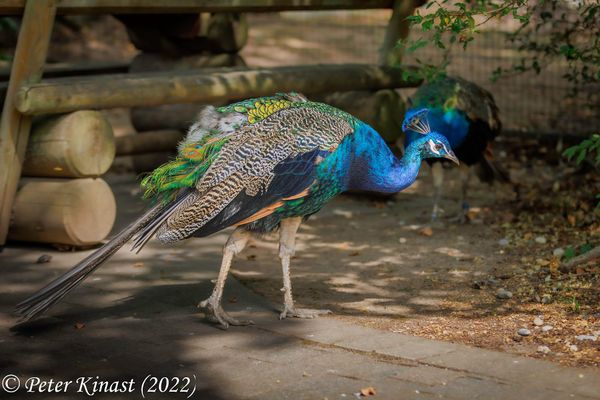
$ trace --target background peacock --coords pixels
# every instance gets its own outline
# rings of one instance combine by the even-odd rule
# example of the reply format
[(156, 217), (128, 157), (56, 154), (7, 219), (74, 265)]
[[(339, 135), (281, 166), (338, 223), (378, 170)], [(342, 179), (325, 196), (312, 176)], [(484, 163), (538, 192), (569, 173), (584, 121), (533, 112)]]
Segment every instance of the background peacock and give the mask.
[[(491, 183), (495, 180), (508, 183), (508, 174), (495, 163), (491, 149), (491, 143), (501, 130), (498, 108), (492, 96), (489, 92), (473, 83), (460, 78), (444, 76), (421, 86), (410, 100), (410, 107), (407, 111), (403, 128), (406, 132), (405, 149), (420, 138), (423, 130), (417, 125), (408, 126), (407, 122), (411, 120), (424, 108), (428, 110), (427, 120), (432, 130), (445, 136), (460, 162), (461, 180), (462, 185), (459, 214), (457, 218), (458, 222), (465, 222), (469, 206), (467, 202), (467, 190), (471, 172), (470, 166), (476, 165), (477, 176), (484, 182)], [(444, 176), (442, 163), (431, 160), (434, 191), (431, 221), (435, 221), (440, 213), (439, 203), (441, 198)]]
[[(438, 133), (426, 132), (413, 140), (400, 161), (395, 157), (376, 131), (349, 114), (328, 105), (309, 101), (297, 92), (247, 100), (220, 108), (206, 107), (180, 146), (177, 158), (158, 168), (142, 181), (146, 197), (155, 200), (155, 205), (104, 246), (86, 258), (72, 269), (18, 305), (17, 312), (26, 320), (41, 313), (64, 296), (129, 240), (133, 238), (133, 250), (139, 250), (153, 237), (166, 244), (191, 237), (202, 237), (229, 227), (236, 227), (226, 243), (219, 275), (211, 296), (198, 305), (223, 327), (252, 323), (233, 319), (221, 307), (222, 292), (233, 257), (243, 250), (251, 235), (280, 229), (279, 254), (283, 270), (284, 306), (279, 318), (292, 317), (309, 318), (329, 311), (300, 309), (294, 307), (290, 277), (290, 258), (294, 253), (296, 233), (302, 220), (317, 212), (333, 197), (344, 191), (352, 189), (391, 193), (400, 191), (415, 181), (423, 158), (442, 157), (456, 161), (447, 139)], [(418, 123), (423, 120), (405, 121), (409, 128)]]

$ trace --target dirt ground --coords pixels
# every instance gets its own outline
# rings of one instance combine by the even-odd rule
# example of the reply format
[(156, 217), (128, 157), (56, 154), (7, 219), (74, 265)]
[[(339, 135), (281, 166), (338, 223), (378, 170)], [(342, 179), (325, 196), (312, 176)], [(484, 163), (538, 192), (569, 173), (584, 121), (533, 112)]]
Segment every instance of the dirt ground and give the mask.
[[(512, 188), (499, 186), (490, 187), (474, 180), (470, 197), (473, 219), (466, 225), (451, 224), (445, 217), (443, 225), (434, 227), (431, 235), (424, 235), (422, 229), (427, 222), (431, 204), (431, 186), (428, 168), (424, 167), (419, 181), (408, 190), (386, 200), (352, 196), (346, 196), (308, 222), (301, 230), (299, 249), (292, 265), (293, 281), (296, 299), (305, 306), (330, 308), (337, 318), (376, 328), (549, 359), (571, 365), (600, 365), (600, 342), (575, 338), (581, 335), (599, 336), (600, 330), (600, 269), (598, 265), (584, 266), (573, 275), (563, 274), (556, 270), (558, 258), (553, 255), (554, 249), (588, 243), (597, 243), (600, 235), (598, 214), (559, 212), (562, 197), (577, 198), (585, 204), (586, 194), (573, 195), (576, 186), (585, 183), (590, 191), (599, 190), (599, 177), (571, 176), (563, 189), (557, 189), (553, 194), (554, 201), (544, 207), (537, 202), (533, 210), (527, 200), (517, 200)], [(280, 277), (274, 237), (260, 242), (235, 264), (235, 275), (249, 287), (273, 301), (280, 301)], [(550, 178), (556, 169), (539, 164), (519, 190), (525, 198), (554, 181)], [(458, 199), (458, 172), (453, 170), (447, 173), (446, 194), (443, 205), (448, 217), (456, 212)], [(505, 159), (513, 175), (531, 173), (531, 169), (518, 162)], [(501, 288), (512, 292), (512, 299), (499, 299), (496, 295)], [(522, 327), (530, 330), (530, 336), (521, 336), (517, 333)]]
[[(300, 305), (332, 309), (335, 318), (391, 331), (463, 343), (544, 358), (571, 365), (600, 365), (600, 340), (576, 340), (576, 335), (600, 335), (600, 289), (598, 265), (585, 266), (568, 276), (557, 271), (558, 260), (554, 250), (600, 243), (600, 219), (593, 199), (600, 187), (597, 170), (578, 171), (558, 161), (553, 143), (506, 138), (497, 147), (498, 160), (506, 165), (520, 188), (518, 197), (511, 187), (488, 186), (473, 182), (470, 203), (474, 210), (470, 224), (435, 226), (430, 236), (419, 233), (427, 221), (431, 206), (431, 187), (428, 167), (424, 167), (420, 179), (412, 188), (390, 199), (343, 195), (300, 229), (298, 252), (292, 264), (294, 293)], [(256, 15), (250, 17), (250, 41), (241, 53), (249, 65), (265, 66), (318, 63), (375, 62), (388, 14), (384, 12), (332, 16), (326, 13), (307, 19), (302, 14), (279, 16)], [(473, 54), (457, 54), (451, 71), (483, 85), (496, 96), (507, 129), (577, 133), (600, 129), (599, 118), (565, 97), (565, 88), (558, 67), (544, 78), (527, 75), (493, 84), (487, 79), (495, 64), (509, 62), (515, 52), (500, 45), (496, 32), (482, 38)], [(275, 302), (281, 299), (280, 267), (273, 236), (255, 243), (235, 262), (234, 273), (244, 284)], [(98, 37), (93, 43), (97, 60), (133, 57), (135, 49), (110, 41), (123, 40), (124, 32), (118, 24), (112, 24), (109, 43)], [(457, 211), (458, 185), (456, 169), (448, 173), (443, 206), (448, 217)], [(513, 293), (510, 299), (497, 299), (496, 292), (503, 288)], [(78, 47), (73, 59), (90, 57), (89, 50)], [(517, 335), (519, 328), (528, 328), (530, 336)], [(62, 48), (55, 53), (64, 57), (69, 53)], [(119, 132), (131, 128), (124, 125), (114, 127)], [(536, 317), (542, 320), (541, 326), (533, 324)]]

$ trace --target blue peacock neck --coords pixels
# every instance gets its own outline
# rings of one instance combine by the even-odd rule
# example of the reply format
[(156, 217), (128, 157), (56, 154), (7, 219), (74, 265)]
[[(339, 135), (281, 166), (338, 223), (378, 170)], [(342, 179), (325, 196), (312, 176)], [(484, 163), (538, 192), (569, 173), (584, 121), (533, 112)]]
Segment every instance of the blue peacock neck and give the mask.
[(355, 131), (352, 153), (353, 157), (350, 166), (350, 177), (347, 189), (371, 191), (385, 193), (396, 193), (408, 187), (416, 180), (421, 164), (422, 159), (419, 148), (419, 140), (412, 143), (407, 148), (404, 156), (400, 160), (395, 156), (377, 132), (368, 125), (364, 124)]

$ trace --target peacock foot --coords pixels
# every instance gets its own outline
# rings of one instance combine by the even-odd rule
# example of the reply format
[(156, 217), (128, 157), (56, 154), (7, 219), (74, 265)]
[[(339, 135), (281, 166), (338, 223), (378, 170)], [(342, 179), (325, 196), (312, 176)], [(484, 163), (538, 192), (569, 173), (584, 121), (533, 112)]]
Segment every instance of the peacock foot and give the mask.
[(291, 307), (284, 305), (284, 310), (279, 314), (279, 319), (284, 319), (289, 317), (296, 318), (310, 319), (318, 317), (319, 315), (332, 314), (332, 311), (327, 309), (303, 309), (299, 308)]
[(452, 223), (461, 224), (465, 224), (469, 222), (469, 218), (468, 215), (470, 208), (469, 204), (465, 202), (461, 206), (461, 208), (457, 216), (451, 218), (450, 221)]
[(242, 326), (251, 325), (255, 323), (250, 320), (239, 320), (232, 317), (225, 312), (222, 307), (220, 303), (211, 296), (207, 299), (199, 303), (197, 307), (203, 309), (208, 319), (212, 322), (218, 323), (220, 327), (224, 329), (228, 329), (230, 325), (237, 326)]

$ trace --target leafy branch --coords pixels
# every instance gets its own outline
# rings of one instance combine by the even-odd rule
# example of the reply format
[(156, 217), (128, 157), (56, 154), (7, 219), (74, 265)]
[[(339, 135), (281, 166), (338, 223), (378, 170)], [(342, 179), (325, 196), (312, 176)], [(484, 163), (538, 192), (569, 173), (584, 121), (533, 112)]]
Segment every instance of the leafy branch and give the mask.
[(557, 61), (566, 62), (569, 71), (563, 77), (573, 84), (573, 95), (579, 87), (585, 84), (600, 82), (600, 25), (597, 21), (600, 17), (600, 3), (594, 0), (583, 0), (577, 3), (569, 3), (559, 0), (466, 0), (462, 1), (432, 0), (422, 9), (417, 9), (414, 15), (407, 18), (412, 28), (417, 28), (423, 34), (413, 39), (400, 41), (397, 45), (402, 47), (406, 54), (417, 53), (432, 45), (442, 51), (442, 61), (436, 64), (424, 62), (417, 58), (417, 63), (423, 70), (416, 73), (417, 77), (426, 78), (444, 73), (449, 61), (449, 50), (458, 43), (465, 51), (480, 32), (479, 28), (492, 20), (502, 21), (506, 19), (516, 21), (518, 26), (514, 32), (507, 34), (507, 38), (522, 53), (522, 57), (509, 68), (498, 68), (492, 72), (492, 79), (533, 71), (538, 74), (549, 65)]

